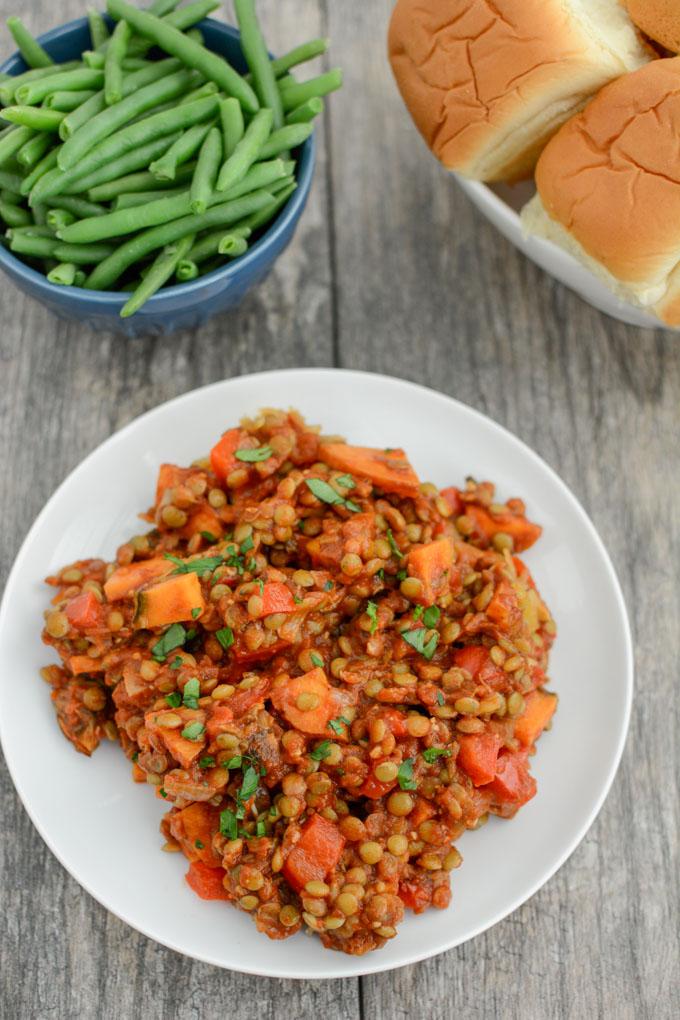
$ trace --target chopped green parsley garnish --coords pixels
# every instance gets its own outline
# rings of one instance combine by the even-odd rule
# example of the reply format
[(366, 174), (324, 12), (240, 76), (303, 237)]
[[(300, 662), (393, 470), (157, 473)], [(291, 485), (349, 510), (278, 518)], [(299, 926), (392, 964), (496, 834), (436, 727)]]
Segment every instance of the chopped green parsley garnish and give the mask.
[(192, 741), (197, 741), (201, 739), (205, 731), (205, 726), (199, 720), (194, 720), (182, 729), (181, 736), (185, 739)]
[(369, 618), (371, 622), (370, 633), (372, 636), (376, 632), (378, 625), (378, 619), (377, 617), (378, 607), (376, 603), (372, 601), (368, 601), (366, 609), (366, 614)]
[(333, 581), (329, 580), (325, 582), (324, 586), (324, 590), (326, 591), (330, 591), (334, 588)]
[(400, 549), (397, 544), (391, 529), (389, 527), (386, 532), (388, 542), (393, 553), (400, 559), (404, 558), (404, 553)]
[(437, 702), (439, 706), (443, 706), (445, 703), (445, 699), (442, 691), (438, 691), (436, 697)]
[(198, 699), (200, 695), (200, 681), (195, 677), (188, 680), (185, 685), (183, 691), (183, 703), (185, 707), (192, 709), (198, 709)]
[(226, 809), (220, 812), (220, 817), (219, 830), (221, 834), (227, 837), (231, 840), (235, 840), (238, 835), (238, 825), (236, 816), (231, 810)]
[(232, 629), (227, 626), (215, 632), (215, 637), (225, 651), (229, 649), (234, 643), (234, 637)]
[(401, 790), (413, 790), (418, 787), (413, 777), (414, 758), (407, 758), (400, 766), (398, 770), (397, 777)]
[(335, 505), (344, 507), (352, 512), (360, 512), (360, 507), (351, 501), (346, 499), (336, 492), (331, 485), (321, 479), (313, 478), (305, 480), (305, 483), (316, 498), (329, 505)]
[(198, 760), (199, 767), (203, 769), (210, 768), (215, 766), (215, 760), (214, 756), (210, 755), (205, 755)]
[(425, 749), (422, 753), (422, 756), (428, 764), (434, 764), (439, 757), (451, 757), (451, 750), (444, 748), (439, 748), (433, 747)]
[(234, 454), (235, 458), (245, 463), (259, 463), (267, 460), (273, 455), (273, 451), (270, 446), (266, 445), (261, 447), (253, 449), (243, 449), (237, 450)]
[(175, 691), (165, 696), (166, 701), (170, 707), (176, 708), (180, 706), (182, 702), (182, 696), (179, 691)]
[(331, 753), (330, 748), (330, 740), (323, 740), (310, 754), (311, 758), (316, 761), (321, 761), (329, 757)]
[(241, 768), (243, 760), (241, 754), (233, 757), (227, 761), (225, 766), (228, 770)]
[(240, 806), (251, 798), (258, 788), (259, 780), (258, 772), (250, 763), (243, 772), (243, 779), (241, 787), (237, 794), (237, 800)]
[(183, 660), (181, 656), (175, 656), (175, 657), (169, 667), (173, 670), (178, 670), (183, 664)]
[(426, 641), (427, 628), (420, 628), (416, 630), (402, 632), (401, 637), (412, 647), (421, 654), (428, 660), (431, 660), (436, 650), (439, 638), (439, 634), (433, 634), (429, 641)]
[(152, 654), (155, 660), (159, 662), (164, 662), (168, 654), (176, 648), (183, 646), (187, 638), (187, 633), (184, 627), (179, 623), (173, 623), (163, 634), (158, 641), (152, 648)]
[(201, 608), (200, 607), (196, 607), (191, 610), (191, 615), (192, 619), (196, 619), (200, 616), (201, 612)]
[(198, 840), (195, 840), (195, 848), (200, 850), (205, 848), (204, 847), (205, 845), (200, 839), (196, 839)]
[(176, 569), (172, 571), (172, 575), (194, 573), (200, 576), (213, 571), (224, 562), (224, 556), (218, 556), (206, 557), (188, 561), (177, 557), (169, 553), (165, 553), (164, 557), (172, 562), (176, 564)]
[(424, 612), (422, 617), (424, 625), (429, 629), (436, 627), (442, 614), (437, 606), (434, 605), (427, 608)]
[(250, 551), (254, 548), (254, 542), (253, 538), (249, 534), (240, 546), (240, 553), (244, 554)]
[(396, 576), (397, 580), (402, 581), (406, 579), (407, 575), (407, 574), (406, 570), (401, 570), (397, 572)]
[(354, 480), (351, 475), (345, 474), (335, 478), (335, 482), (341, 486), (346, 489), (352, 489), (356, 487)]
[(259, 837), (266, 835), (266, 824), (264, 820), (258, 820), (256, 824), (256, 835)]
[(349, 727), (351, 721), (342, 716), (336, 718), (329, 721), (329, 727), (339, 736), (343, 736), (343, 727)]
[(424, 607), (418, 605), (415, 609), (413, 613), (413, 620), (417, 620), (423, 615)]
[(214, 544), (217, 543), (218, 539), (214, 534), (208, 531), (201, 531), (200, 534), (202, 538), (210, 544)]
[(323, 668), (324, 663), (323, 659), (316, 653), (314, 652), (310, 654), (310, 658), (313, 664), (317, 667)]
[(168, 797), (167, 793), (164, 788), (161, 787), (159, 792), (164, 799)]

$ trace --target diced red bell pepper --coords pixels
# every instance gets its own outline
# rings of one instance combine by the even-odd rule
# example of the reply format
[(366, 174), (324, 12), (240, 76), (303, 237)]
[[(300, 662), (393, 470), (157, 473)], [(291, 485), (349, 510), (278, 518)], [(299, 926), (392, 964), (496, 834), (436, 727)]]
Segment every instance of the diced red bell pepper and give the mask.
[(496, 802), (514, 805), (520, 807), (532, 798), (536, 792), (536, 781), (529, 771), (526, 754), (522, 752), (512, 752), (504, 750), (498, 757), (495, 777), (487, 788), (493, 793)]
[(429, 906), (431, 899), (431, 895), (428, 889), (418, 882), (409, 880), (400, 882), (398, 894), (403, 903), (417, 914), (421, 913)]
[(475, 786), (481, 786), (491, 782), (496, 774), (496, 765), (501, 744), (500, 738), (493, 732), (484, 732), (477, 734), (467, 734), (459, 737), (459, 751), (457, 759), (457, 763), (470, 777)]
[[(359, 795), (374, 800), (378, 800), (387, 795), (397, 784), (396, 777), (393, 781), (383, 782), (376, 778), (373, 771), (371, 771), (366, 778), (361, 786), (358, 790)], [(372, 763), (372, 769), (377, 765), (384, 761), (389, 760), (385, 757), (376, 759)]]
[(263, 604), (262, 615), (265, 616), (277, 613), (288, 613), (293, 612), (297, 608), (292, 594), (289, 588), (282, 582), (271, 581), (264, 584), (261, 596)]
[(229, 901), (230, 897), (222, 884), (225, 873), (223, 868), (210, 867), (201, 861), (192, 861), (186, 875), (186, 881), (196, 894), (204, 900), (218, 900)]
[(403, 739), (408, 733), (406, 721), (406, 715), (396, 709), (385, 708), (380, 710), (378, 717), (384, 721), (387, 727), (396, 739)]
[(71, 625), (77, 629), (83, 630), (97, 628), (103, 621), (103, 611), (102, 606), (92, 591), (86, 590), (78, 595), (67, 604), (64, 611)]
[(300, 839), (287, 856), (283, 868), (284, 876), (295, 891), (300, 892), (309, 881), (324, 880), (337, 865), (344, 849), (345, 841), (337, 826), (318, 814), (314, 814), (302, 827)]
[(454, 663), (456, 667), (466, 670), (478, 683), (487, 685), (492, 688), (504, 684), (507, 678), (505, 672), (494, 664), (486, 647), (481, 645), (469, 645), (454, 651)]
[(445, 489), (441, 490), (441, 495), (451, 507), (452, 511), (455, 516), (461, 516), (464, 512), (464, 505), (459, 488), (454, 487), (450, 487)]
[(239, 718), (243, 715), (259, 702), (263, 702), (270, 689), (271, 683), (271, 679), (266, 676), (260, 676), (255, 684), (248, 689), (237, 689), (235, 693), (228, 700), (228, 707), (235, 719)]

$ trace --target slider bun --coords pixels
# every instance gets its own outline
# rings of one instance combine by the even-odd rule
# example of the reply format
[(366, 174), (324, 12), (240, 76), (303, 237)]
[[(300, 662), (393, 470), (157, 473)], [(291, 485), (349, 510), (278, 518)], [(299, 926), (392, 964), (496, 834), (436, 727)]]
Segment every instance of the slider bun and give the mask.
[(626, 0), (630, 15), (635, 24), (651, 38), (672, 52), (676, 53), (680, 52), (680, 2), (676, 0)]
[(398, 0), (391, 20), (388, 43), (391, 63), (398, 87), (424, 139), (445, 167), (477, 180), (517, 179), (530, 174), (545, 142), (577, 110), (606, 83), (646, 63), (651, 57), (618, 0), (477, 0)]
[(524, 228), (559, 243), (604, 278), (619, 296), (655, 313), (669, 325), (680, 325), (680, 160), (677, 153), (680, 134), (680, 57), (654, 62), (608, 85), (583, 111), (563, 126), (543, 151), (536, 169), (537, 196), (523, 212)]

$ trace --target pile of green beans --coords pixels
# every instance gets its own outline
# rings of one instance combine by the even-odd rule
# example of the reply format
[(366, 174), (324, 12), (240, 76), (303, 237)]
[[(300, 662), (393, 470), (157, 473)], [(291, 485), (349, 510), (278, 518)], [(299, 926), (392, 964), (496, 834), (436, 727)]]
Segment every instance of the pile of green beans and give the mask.
[(78, 59), (57, 65), (16, 16), (6, 23), (28, 68), (24, 73), (0, 79), (0, 115), (8, 125), (0, 131), (0, 218), (6, 226), (5, 245), (55, 285), (130, 293), (120, 315), (131, 316), (164, 285), (195, 279), (242, 255), (279, 213), (296, 188), (296, 152), (313, 131), (313, 121), (324, 109), (324, 96), (341, 86), (343, 76), (337, 68), (301, 83), (290, 72), (327, 51), (327, 39), (314, 39), (275, 59), (270, 59), (253, 0), (234, 0), (243, 53), (249, 72), (242, 74), (204, 44), (199, 23), (219, 5), (218, 0), (154, 0), (144, 11), (123, 0), (107, 0), (108, 19), (92, 9), (88, 13), (91, 45)]

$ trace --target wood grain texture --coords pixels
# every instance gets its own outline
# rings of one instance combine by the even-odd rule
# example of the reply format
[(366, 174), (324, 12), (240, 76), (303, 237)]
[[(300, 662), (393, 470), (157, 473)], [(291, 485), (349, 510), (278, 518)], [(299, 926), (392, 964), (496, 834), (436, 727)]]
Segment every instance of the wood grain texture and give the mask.
[[(680, 340), (668, 333), (636, 330), (606, 319), (535, 269), (482, 220), (425, 150), (402, 108), (383, 55), (391, 0), (258, 0), (275, 50), (317, 33), (333, 36), (332, 62), (345, 66), (348, 84), (329, 106), (313, 196), (295, 241), (270, 278), (235, 315), (219, 318), (197, 332), (130, 342), (58, 322), (3, 280), (0, 306), (0, 468), (7, 482), (0, 488), (0, 576), (3, 580), (30, 522), (64, 474), (112, 431), (153, 405), (205, 382), (262, 368), (337, 364), (398, 375), (440, 389), (486, 412), (525, 439), (561, 474), (589, 511), (615, 561), (630, 611), (637, 649), (637, 689), (630, 737), (619, 774), (600, 817), (570, 861), (529, 903), (484, 936), (426, 963), (356, 982), (281, 982), (249, 978), (191, 962), (137, 935), (94, 902), (57, 864), (27, 819), (4, 769), (1, 782), (0, 885), (0, 1017), (15, 1018), (263, 1018), (290, 1016), (382, 1020), (471, 1018), (662, 1020), (677, 1016), (680, 997), (680, 802), (680, 714), (675, 690), (680, 656)], [(64, 0), (57, 15), (47, 0), (0, 0), (0, 16), (16, 11), (35, 30), (83, 13), (80, 0)]]

